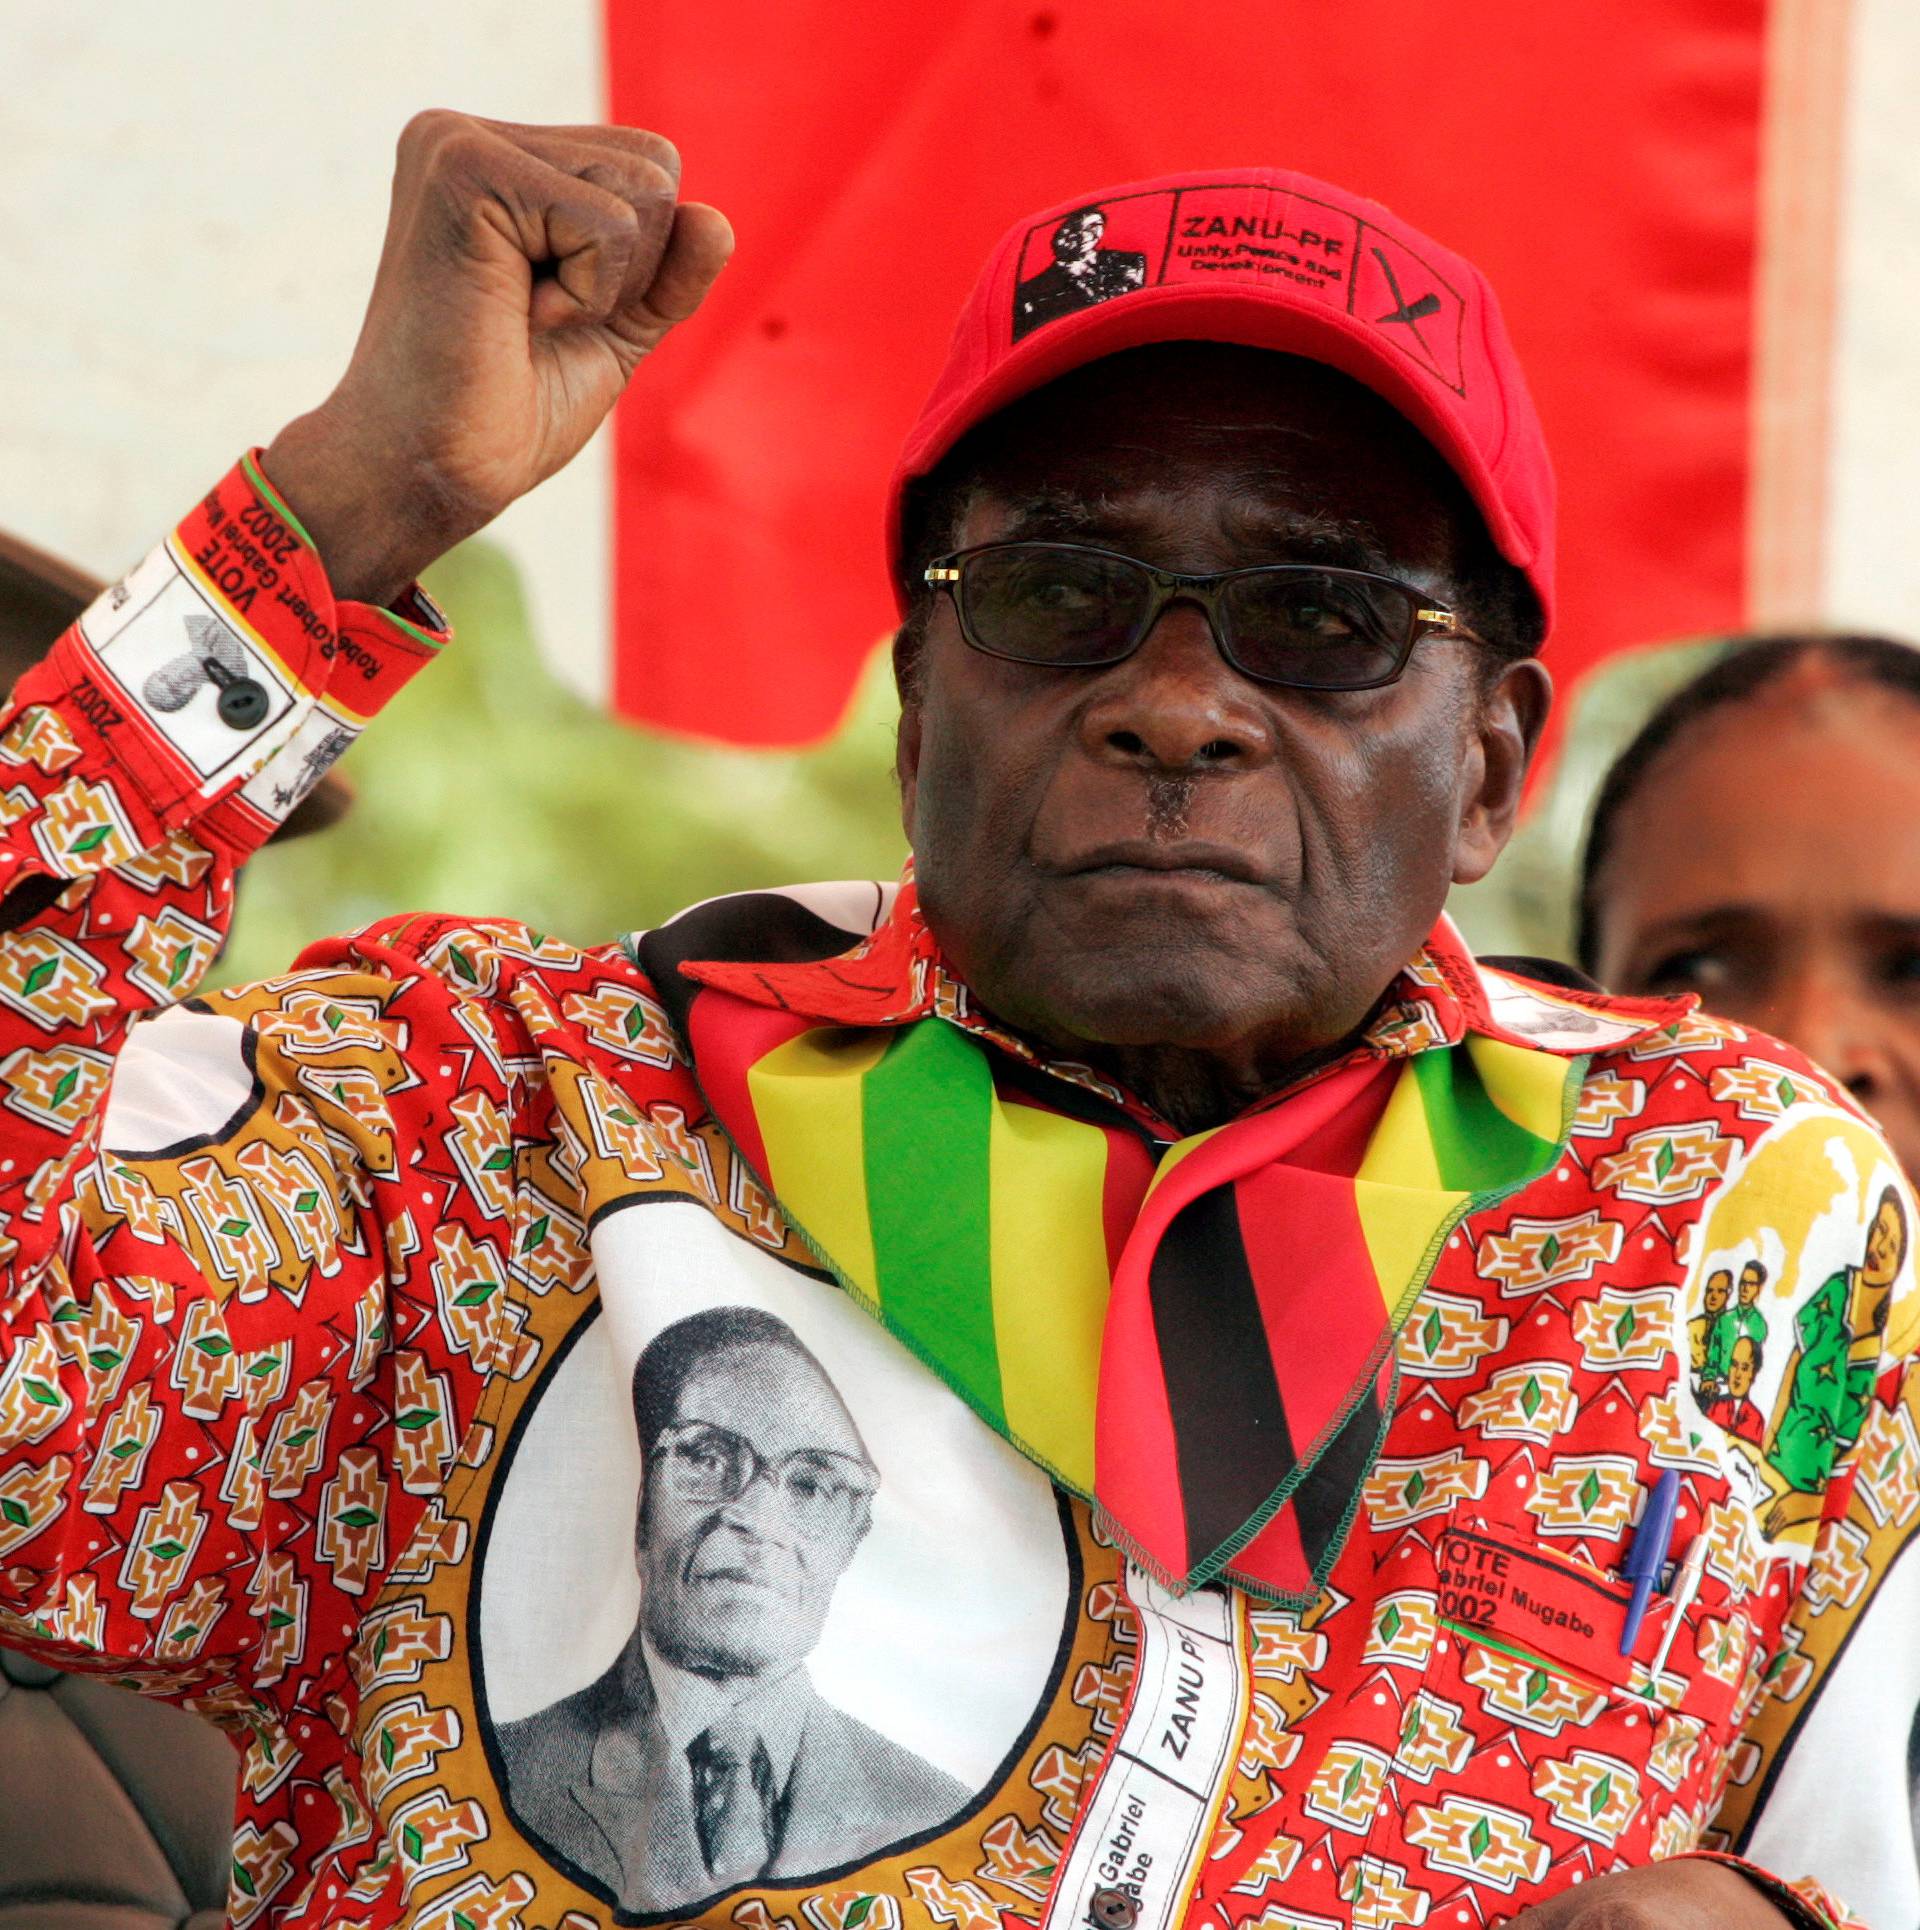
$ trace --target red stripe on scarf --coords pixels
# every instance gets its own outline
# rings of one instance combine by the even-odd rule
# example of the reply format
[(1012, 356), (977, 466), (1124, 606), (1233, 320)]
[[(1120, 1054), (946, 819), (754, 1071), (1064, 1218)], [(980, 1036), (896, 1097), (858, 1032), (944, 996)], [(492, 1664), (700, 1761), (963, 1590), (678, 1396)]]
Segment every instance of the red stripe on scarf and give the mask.
[(686, 1023), (701, 1088), (716, 1117), (756, 1175), (772, 1190), (777, 1187), (750, 1095), (747, 1077), (753, 1065), (777, 1047), (818, 1026), (817, 1020), (755, 1003), (709, 987), (694, 996)]
[(1266, 1337), (1296, 1454), (1303, 1460), (1311, 1459), (1319, 1436), (1335, 1422), (1385, 1330), (1386, 1318), (1351, 1179), (1298, 1169), (1290, 1163), (1256, 1170), (1235, 1183), (1236, 1205)]
[(1303, 1544), (1296, 1515), (1290, 1507), (1282, 1509), (1232, 1560), (1229, 1571), (1235, 1576), (1246, 1576), (1273, 1593), (1298, 1596), (1312, 1586), (1311, 1564)]
[[(1242, 1120), (1234, 1131), (1216, 1134), (1183, 1158), (1146, 1200), (1114, 1273), (1114, 1286), (1103, 1340), (1095, 1428), (1095, 1490), (1115, 1520), (1124, 1523), (1152, 1564), (1176, 1580), (1189, 1573), (1187, 1520), (1179, 1483), (1176, 1438), (1152, 1311), (1149, 1277), (1154, 1250), (1173, 1218), (1197, 1196), (1282, 1160), (1323, 1134), (1337, 1133), (1340, 1114), (1361, 1099), (1372, 1079), (1390, 1080), (1399, 1066), (1367, 1058), (1328, 1075), (1273, 1112)], [(1371, 1289), (1373, 1277), (1370, 1261), (1364, 1278)]]
[(1102, 1210), (1109, 1274), (1117, 1272), (1125, 1246), (1139, 1214), (1141, 1202), (1152, 1179), (1155, 1161), (1147, 1145), (1137, 1135), (1121, 1129), (1107, 1128), (1107, 1161), (1103, 1179)]

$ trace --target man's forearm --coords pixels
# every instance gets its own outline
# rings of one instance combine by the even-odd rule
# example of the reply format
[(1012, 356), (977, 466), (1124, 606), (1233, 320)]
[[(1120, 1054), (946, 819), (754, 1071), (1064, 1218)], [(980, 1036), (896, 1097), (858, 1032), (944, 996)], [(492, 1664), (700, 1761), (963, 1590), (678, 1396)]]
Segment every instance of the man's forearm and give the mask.
[(50, 1164), (90, 1140), (113, 1056), (135, 1017), (188, 996), (219, 950), (231, 912), (234, 875), (384, 703), (444, 641), (430, 608), (427, 627), (340, 599), (257, 465), (245, 460), (221, 480), (144, 562), (102, 596), (19, 683), (0, 718), (0, 1057), (11, 1069), (0, 1137), (9, 1157), (0, 1174), (0, 1216), (20, 1216), (0, 1259), (17, 1275), (52, 1235)]

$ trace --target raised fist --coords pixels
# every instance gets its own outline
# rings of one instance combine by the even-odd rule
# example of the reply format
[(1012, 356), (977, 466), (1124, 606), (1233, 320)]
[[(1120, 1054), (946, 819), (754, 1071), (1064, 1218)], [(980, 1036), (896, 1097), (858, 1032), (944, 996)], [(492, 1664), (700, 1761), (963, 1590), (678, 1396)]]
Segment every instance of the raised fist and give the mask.
[(677, 201), (679, 158), (669, 141), (644, 131), (615, 127), (532, 127), (434, 111), (415, 116), (401, 135), (386, 238), (361, 334), (344, 378), (321, 407), (289, 424), (266, 453), (265, 470), (309, 529), (339, 595), (387, 602), (432, 560), (567, 463), (598, 426), (643, 358), (697, 307), (733, 247), (730, 226), (714, 208)]
[(1562, 1889), (1557, 1895), (1506, 1920), (1505, 1930), (1790, 1930), (1794, 1920), (1755, 1883), (1729, 1866), (1708, 1859), (1684, 1856), (1598, 1877)]

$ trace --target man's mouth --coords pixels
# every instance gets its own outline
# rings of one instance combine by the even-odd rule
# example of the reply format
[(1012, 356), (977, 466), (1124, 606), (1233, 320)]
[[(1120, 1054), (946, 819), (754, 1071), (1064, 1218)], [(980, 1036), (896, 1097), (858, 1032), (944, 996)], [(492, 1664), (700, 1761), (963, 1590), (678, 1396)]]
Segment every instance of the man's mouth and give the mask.
[(1259, 867), (1244, 852), (1232, 846), (1200, 840), (1131, 839), (1099, 845), (1063, 861), (1043, 864), (1043, 871), (1066, 877), (1128, 876), (1154, 872), (1189, 881), (1212, 881), (1259, 885), (1265, 882)]
[(772, 1592), (773, 1584), (764, 1574), (755, 1569), (739, 1564), (724, 1564), (691, 1570), (686, 1578), (690, 1585), (732, 1584)]

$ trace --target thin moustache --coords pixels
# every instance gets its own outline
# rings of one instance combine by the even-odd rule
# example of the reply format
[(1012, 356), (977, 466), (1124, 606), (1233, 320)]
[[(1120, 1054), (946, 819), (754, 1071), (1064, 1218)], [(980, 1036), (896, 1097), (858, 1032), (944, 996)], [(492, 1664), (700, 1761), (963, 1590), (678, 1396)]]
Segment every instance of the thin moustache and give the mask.
[(1108, 868), (1131, 868), (1155, 871), (1212, 871), (1253, 885), (1268, 882), (1261, 868), (1244, 852), (1232, 846), (1193, 840), (1165, 841), (1137, 839), (1102, 844), (1067, 859), (1045, 864), (1042, 868), (1057, 875), (1075, 875)]

